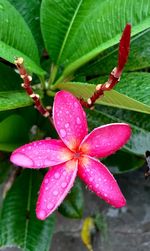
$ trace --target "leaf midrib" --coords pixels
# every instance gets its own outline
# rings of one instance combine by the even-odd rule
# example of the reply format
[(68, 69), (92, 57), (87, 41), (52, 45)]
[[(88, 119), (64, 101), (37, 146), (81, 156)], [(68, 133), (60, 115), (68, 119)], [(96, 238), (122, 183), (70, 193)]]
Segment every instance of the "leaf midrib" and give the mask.
[[(29, 186), (28, 193), (27, 208), (27, 212), (30, 212), (31, 204), (31, 200), (32, 186), (32, 174), (31, 172), (29, 179)], [(28, 234), (29, 224), (29, 218), (28, 220), (26, 216), (25, 230), (24, 241), (24, 248), (26, 251), (27, 243)]]
[(77, 15), (81, 5), (83, 1), (84, 0), (80, 0), (80, 1), (77, 7), (71, 20), (70, 24), (68, 28), (62, 44), (59, 55), (58, 54), (57, 64), (59, 60), (60, 59), (63, 52), (63, 50), (66, 44), (67, 40), (69, 36), (69, 34), (75, 19)]

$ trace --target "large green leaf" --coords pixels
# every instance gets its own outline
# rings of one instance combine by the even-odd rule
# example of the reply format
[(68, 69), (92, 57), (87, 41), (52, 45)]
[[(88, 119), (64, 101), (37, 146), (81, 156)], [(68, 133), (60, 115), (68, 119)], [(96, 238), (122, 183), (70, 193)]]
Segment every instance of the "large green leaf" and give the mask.
[[(133, 37), (131, 41), (131, 45), (129, 57), (126, 65), (124, 71), (132, 71), (136, 70), (143, 69), (150, 66), (150, 51), (149, 46), (150, 42), (150, 29), (148, 29)], [(103, 75), (108, 75), (111, 71), (117, 64), (118, 52), (118, 45), (110, 48), (105, 51), (98, 56), (97, 59), (92, 62), (91, 62), (80, 69), (77, 74), (80, 75), (84, 75), (94, 77), (92, 76)]]
[(0, 220), (0, 248), (16, 246), (19, 247), (23, 250), (28, 251), (48, 251), (52, 237), (55, 220), (54, 215), (53, 215), (46, 220), (42, 221), (38, 220), (35, 215), (35, 210), (37, 195), (42, 178), (38, 171), (25, 170), (17, 179), (10, 190), (8, 192), (2, 206)]
[(102, 161), (109, 169), (113, 174), (117, 173), (123, 173), (136, 170), (144, 165), (145, 160), (134, 155), (133, 154), (121, 151), (118, 151), (118, 152), (110, 156), (104, 160)]
[(76, 181), (76, 182), (70, 193), (69, 193), (67, 197), (64, 201), (59, 208), (59, 212), (63, 215), (70, 218), (80, 218), (82, 217), (84, 204), (83, 197), (83, 193), (81, 183), (78, 181)]
[(2, 121), (0, 123), (0, 150), (7, 151), (11, 151), (13, 150), (22, 144), (26, 143), (29, 139), (28, 132), (28, 127), (26, 122), (23, 117), (20, 116), (15, 114), (16, 115), (12, 115), (6, 118)]
[(23, 17), (31, 30), (32, 33), (40, 50), (41, 51), (43, 47), (43, 43), (40, 26), (40, 9), (41, 1), (39, 0), (29, 0), (31, 1), (25, 0), (21, 0), (23, 1), (17, 0), (9, 0), (9, 1), (18, 11)]
[(141, 128), (147, 131), (150, 131), (150, 123), (149, 114), (140, 113), (138, 112), (132, 111), (121, 109), (114, 108), (105, 106), (101, 106), (97, 105), (95, 109), (103, 113), (108, 115), (113, 116), (123, 121), (133, 124), (137, 127)]
[(27, 95), (25, 92), (26, 91), (8, 91), (4, 92), (0, 92), (0, 111), (2, 111), (14, 109), (22, 107), (28, 106), (32, 104), (33, 104), (32, 99), (28, 96)]
[(121, 0), (72, 0), (64, 0), (60, 1), (52, 0), (43, 0), (41, 8), (41, 27), (45, 43), (50, 55), (56, 64), (61, 64), (65, 69), (62, 77), (69, 75), (81, 66), (98, 55), (102, 51), (118, 43), (121, 33), (128, 21), (132, 24), (132, 36), (150, 27), (150, 0), (147, 0), (143, 2), (139, 0), (131, 0), (127, 1)]
[(109, 108), (102, 109), (104, 108), (101, 107), (96, 107), (100, 109), (91, 111), (89, 109), (87, 112), (88, 123), (90, 131), (96, 127), (98, 127), (101, 125), (112, 123), (116, 123), (116, 122), (120, 123), (124, 122), (130, 124), (130, 125), (132, 129), (132, 135), (130, 139), (124, 147), (124, 149), (125, 149), (130, 152), (139, 155), (144, 155), (145, 151), (149, 149), (150, 135), (150, 122), (149, 115), (143, 114), (141, 114), (134, 112), (120, 110), (116, 110), (112, 109), (112, 111), (109, 115)]
[(122, 94), (124, 94), (133, 99), (137, 101), (150, 107), (150, 73), (136, 72), (132, 73), (129, 73), (125, 74), (124, 73), (119, 84), (116, 85), (115, 90)]
[(25, 62), (25, 66), (32, 72), (34, 72), (40, 75), (44, 73), (44, 71), (38, 66), (39, 64), (39, 59), (38, 50), (35, 41), (29, 28), (22, 17), (12, 5), (6, 0), (0, 0), (0, 24), (1, 28), (0, 33), (0, 56), (8, 61), (13, 63), (14, 59), (14, 57), (18, 57), (22, 56), (24, 58)]
[[(148, 100), (145, 96), (145, 100), (143, 95), (142, 99), (140, 97), (138, 94), (138, 89), (134, 89), (133, 88), (131, 97), (120, 93), (114, 90), (109, 91), (105, 92), (104, 97), (101, 97), (103, 98), (97, 100), (96, 103), (99, 104), (111, 106), (121, 108), (137, 111), (150, 114), (150, 106), (146, 104), (145, 105), (145, 101), (148, 103)], [(55, 85), (55, 88), (63, 89), (67, 90), (71, 92), (76, 96), (79, 97), (83, 97), (85, 100), (90, 97), (94, 93), (95, 89), (95, 85), (93, 84), (69, 82), (64, 82), (66, 83), (57, 83), (59, 84)], [(135, 99), (133, 99), (137, 97), (138, 96), (139, 98), (142, 102), (141, 102)], [(134, 80), (134, 86), (135, 88), (135, 84), (137, 88), (137, 84)], [(147, 91), (143, 90), (144, 93), (145, 91), (145, 94), (143, 94), (146, 95)], [(149, 89), (149, 86), (145, 87)], [(121, 91), (121, 88), (118, 90)], [(131, 89), (132, 89), (131, 85), (130, 88)], [(135, 93), (136, 91), (136, 95)], [(133, 94), (133, 98), (132, 97)]]

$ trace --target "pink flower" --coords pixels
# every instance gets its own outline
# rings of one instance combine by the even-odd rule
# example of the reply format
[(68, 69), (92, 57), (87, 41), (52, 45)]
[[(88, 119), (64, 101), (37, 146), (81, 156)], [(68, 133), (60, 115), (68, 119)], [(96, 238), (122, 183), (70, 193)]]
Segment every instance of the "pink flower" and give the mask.
[(117, 208), (124, 206), (126, 202), (115, 179), (105, 166), (97, 159), (105, 157), (115, 152), (125, 144), (131, 135), (131, 130), (128, 124), (120, 123), (116, 123), (103, 126), (96, 128), (90, 133), (88, 134), (87, 122), (85, 112), (77, 99), (71, 94), (65, 91), (60, 91), (55, 95), (53, 110), (53, 118), (55, 127), (61, 139), (62, 140), (52, 139), (40, 140), (25, 145), (15, 150), (11, 156), (11, 161), (17, 165), (28, 168), (40, 168), (51, 167), (45, 176), (41, 186), (37, 203), (36, 210), (37, 218), (43, 220), (51, 214), (62, 202), (70, 190), (77, 175), (86, 183), (90, 190), (94, 191), (96, 194), (108, 203)]

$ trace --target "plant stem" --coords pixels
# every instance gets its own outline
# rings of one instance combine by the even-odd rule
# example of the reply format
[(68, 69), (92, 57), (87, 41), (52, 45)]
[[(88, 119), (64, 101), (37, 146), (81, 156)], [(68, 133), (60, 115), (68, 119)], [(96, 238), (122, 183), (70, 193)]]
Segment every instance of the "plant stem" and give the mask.
[(58, 66), (53, 64), (52, 65), (50, 75), (50, 77), (48, 81), (48, 86), (50, 89), (50, 85), (51, 87), (56, 77), (57, 72), (58, 70)]
[(39, 77), (42, 88), (44, 91), (46, 88), (45, 84), (45, 80), (44, 76), (37, 76)]

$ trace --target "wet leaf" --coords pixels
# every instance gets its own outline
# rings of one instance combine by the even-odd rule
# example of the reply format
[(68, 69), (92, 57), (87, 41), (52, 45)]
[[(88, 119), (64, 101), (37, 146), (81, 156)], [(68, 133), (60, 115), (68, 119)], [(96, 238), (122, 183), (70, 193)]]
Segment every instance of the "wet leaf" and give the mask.
[(36, 218), (35, 211), (36, 202), (37, 198), (37, 194), (40, 184), (42, 180), (42, 177), (39, 172), (35, 171), (28, 170), (24, 170), (22, 174), (17, 178), (15, 182), (11, 188), (8, 192), (2, 206), (0, 218), (0, 248), (13, 247), (17, 247), (23, 250), (38, 251), (40, 250), (45, 251), (49, 250), (55, 222), (55, 215), (53, 215), (44, 221), (40, 221)]

